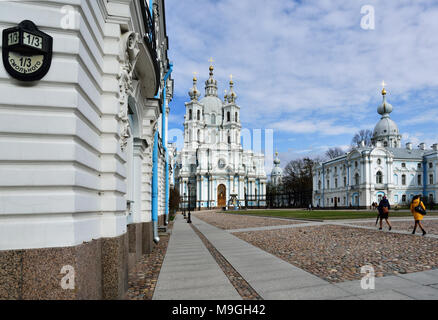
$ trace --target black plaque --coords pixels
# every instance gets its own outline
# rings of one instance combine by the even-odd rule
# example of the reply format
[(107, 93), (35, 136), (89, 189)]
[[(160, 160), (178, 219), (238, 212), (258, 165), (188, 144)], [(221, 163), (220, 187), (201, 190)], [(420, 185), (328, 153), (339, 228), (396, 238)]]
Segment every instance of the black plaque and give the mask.
[(53, 43), (53, 38), (49, 35), (40, 31), (32, 21), (24, 20), (18, 26), (6, 29), (3, 32), (2, 42), (3, 48), (2, 52), (3, 62), (6, 70), (12, 77), (21, 81), (36, 81), (41, 79), (46, 75), (50, 68), (52, 59)]

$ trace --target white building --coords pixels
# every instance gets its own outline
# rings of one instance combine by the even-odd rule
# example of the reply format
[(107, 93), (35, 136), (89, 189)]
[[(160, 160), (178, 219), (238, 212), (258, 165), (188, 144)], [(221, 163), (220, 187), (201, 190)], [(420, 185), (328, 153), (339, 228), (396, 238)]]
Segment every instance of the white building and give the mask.
[(437, 178), (438, 158), (438, 144), (434, 144), (431, 149), (427, 149), (425, 144), (421, 143), (415, 150), (411, 143), (407, 143), (405, 148), (401, 148), (401, 137), (397, 125), (390, 117), (393, 107), (386, 100), (386, 90), (382, 89), (383, 101), (377, 110), (381, 117), (374, 130), (372, 140), (373, 146), (367, 147), (363, 142), (350, 152), (344, 155), (320, 164), (314, 168), (313, 177), (313, 205), (321, 207), (369, 207), (374, 202), (379, 202), (383, 195), (387, 196), (392, 205), (408, 205), (414, 195), (420, 194), (429, 200), (435, 202), (438, 190)]
[[(172, 67), (167, 56), (168, 42), (166, 31), (164, 0), (116, 0), (70, 1), (53, 0), (49, 2), (41, 1), (0, 1), (0, 29), (15, 27), (24, 19), (31, 20), (40, 30), (53, 37), (53, 58), (48, 72), (40, 81), (26, 82), (13, 79), (2, 62), (0, 68), (0, 271), (0, 299), (111, 299), (123, 297), (127, 289), (128, 268), (144, 253), (150, 252), (158, 224), (165, 225), (166, 202), (166, 138), (168, 105), (173, 93), (173, 81), (169, 75)], [(63, 277), (74, 277), (74, 289), (61, 287)]]
[[(217, 80), (213, 77), (214, 66), (210, 66), (210, 77), (205, 83), (205, 96), (199, 101), (200, 93), (196, 87), (197, 81), (196, 76), (193, 80), (193, 88), (188, 92), (192, 101), (185, 103), (186, 111), (184, 125), (184, 147), (178, 154), (176, 162), (176, 184), (179, 188), (181, 196), (193, 196), (197, 209), (203, 209), (229, 206), (232, 197), (242, 206), (254, 206), (258, 200), (264, 201), (266, 190), (266, 175), (264, 167), (264, 155), (248, 150), (243, 150), (241, 143), (240, 107), (236, 103), (237, 96), (234, 90), (234, 82), (230, 80), (230, 89), (223, 102), (218, 96)], [(189, 191), (189, 181), (191, 186)]]

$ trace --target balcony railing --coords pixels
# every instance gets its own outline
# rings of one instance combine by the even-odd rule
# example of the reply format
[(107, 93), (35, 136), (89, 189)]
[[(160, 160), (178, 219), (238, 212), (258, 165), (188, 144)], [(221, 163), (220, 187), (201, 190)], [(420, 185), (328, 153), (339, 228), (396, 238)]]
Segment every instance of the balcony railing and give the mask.
[(142, 12), (145, 34), (143, 37), (148, 48), (150, 54), (152, 58), (155, 71), (156, 75), (156, 94), (160, 84), (160, 70), (158, 61), (157, 52), (155, 24), (154, 18), (151, 14), (151, 9), (148, 4), (146, 0), (139, 0)]

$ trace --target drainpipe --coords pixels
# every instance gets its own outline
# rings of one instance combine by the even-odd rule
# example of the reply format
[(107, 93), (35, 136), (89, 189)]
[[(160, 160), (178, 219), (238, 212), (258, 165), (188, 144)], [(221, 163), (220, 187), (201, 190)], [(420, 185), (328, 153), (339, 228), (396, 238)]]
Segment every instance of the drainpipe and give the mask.
[(158, 131), (157, 129), (154, 136), (153, 157), (153, 167), (152, 190), (152, 213), (153, 233), (153, 239), (155, 243), (158, 243), (160, 239), (158, 235)]
[(162, 117), (162, 138), (165, 154), (165, 225), (169, 224), (168, 223), (169, 211), (169, 177), (168, 154), (167, 146), (166, 129), (166, 98), (167, 80), (172, 72), (173, 68), (173, 64), (169, 63), (169, 69), (164, 78), (163, 96)]

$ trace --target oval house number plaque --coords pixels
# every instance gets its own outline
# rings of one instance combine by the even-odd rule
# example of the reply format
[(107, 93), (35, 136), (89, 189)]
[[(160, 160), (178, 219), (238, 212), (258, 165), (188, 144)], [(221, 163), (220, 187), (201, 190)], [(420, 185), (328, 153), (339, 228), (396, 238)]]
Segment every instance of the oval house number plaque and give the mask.
[(34, 81), (39, 80), (46, 75), (50, 68), (52, 57), (52, 50), (53, 38), (47, 34), (40, 31), (32, 21), (26, 20), (20, 23), (17, 27), (10, 28), (3, 31), (2, 48), (3, 63), (8, 73), (14, 78), (23, 81)]

